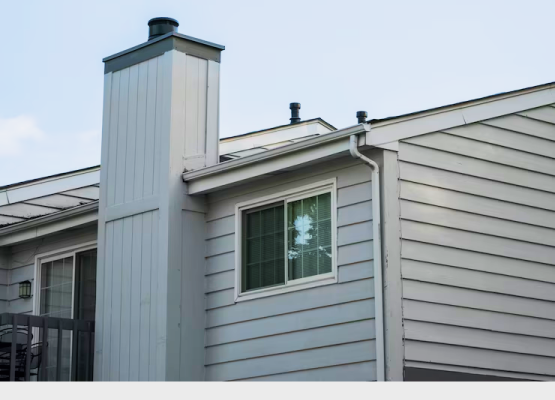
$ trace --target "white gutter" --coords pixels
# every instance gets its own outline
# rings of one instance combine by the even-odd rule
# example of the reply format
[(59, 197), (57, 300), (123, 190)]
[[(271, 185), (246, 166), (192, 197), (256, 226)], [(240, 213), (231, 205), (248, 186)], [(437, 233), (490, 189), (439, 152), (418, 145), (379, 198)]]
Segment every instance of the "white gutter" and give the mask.
[[(377, 381), (385, 381), (385, 357), (384, 334), (383, 301), (383, 288), (382, 267), (381, 244), (381, 217), (379, 171), (379, 166), (372, 160), (361, 154), (358, 150), (358, 135), (354, 134), (350, 136), (350, 153), (353, 158), (357, 158), (361, 160), (371, 168), (372, 180), (372, 209), (373, 223), (374, 285), (376, 340), (376, 347)], [(370, 128), (370, 123), (367, 127)], [(371, 130), (367, 129), (368, 133)]]

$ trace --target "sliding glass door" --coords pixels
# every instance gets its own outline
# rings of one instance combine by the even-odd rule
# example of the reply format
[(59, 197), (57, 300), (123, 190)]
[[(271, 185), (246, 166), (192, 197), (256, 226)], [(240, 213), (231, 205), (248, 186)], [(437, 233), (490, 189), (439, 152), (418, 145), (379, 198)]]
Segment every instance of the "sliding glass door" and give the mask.
[[(46, 258), (40, 262), (40, 286), (39, 315), (48, 317), (90, 320), (95, 320), (96, 284), (96, 248), (82, 251), (76, 251), (54, 257)], [(50, 328), (46, 339), (41, 336), (40, 341), (47, 344), (42, 348), (48, 352), (48, 364), (40, 366), (46, 369), (46, 380), (52, 381), (56, 379), (56, 365), (61, 361), (62, 380), (70, 380), (71, 374), (71, 359), (72, 340), (70, 331), (64, 330), (62, 334), (61, 345), (61, 360), (58, 360), (58, 331)], [(84, 361), (90, 348), (89, 340), (83, 335), (78, 337), (77, 349), (78, 353), (77, 361), (77, 379), (84, 378)]]

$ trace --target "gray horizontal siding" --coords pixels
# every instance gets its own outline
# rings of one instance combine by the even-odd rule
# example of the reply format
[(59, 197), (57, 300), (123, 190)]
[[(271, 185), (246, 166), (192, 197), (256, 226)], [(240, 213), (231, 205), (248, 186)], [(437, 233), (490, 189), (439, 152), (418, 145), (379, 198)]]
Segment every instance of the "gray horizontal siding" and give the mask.
[(406, 360), (421, 360), (431, 363), (435, 363), (455, 365), (477, 368), (486, 368), (495, 371), (501, 371), (522, 372), (543, 375), (543, 379), (550, 380), (554, 379), (555, 363), (552, 358), (499, 351), (493, 350), (481, 349), (464, 346), (459, 346), (407, 340), (405, 346), (405, 350)]
[(483, 373), (527, 379), (555, 379), (555, 124), (555, 107), (543, 107), (536, 110), (408, 139), (400, 144), (399, 154), (401, 231), (402, 243), (403, 311), (405, 335), (405, 364), (419, 368), (446, 369), (470, 373)]
[[(2, 270), (6, 276), (5, 289), (5, 307), (4, 311), (12, 313), (29, 313), (33, 312), (33, 307), (34, 297), (27, 299), (19, 298), (19, 283), (23, 281), (28, 280), (32, 282), (32, 290), (35, 291), (35, 256), (51, 252), (62, 251), (68, 247), (78, 246), (88, 242), (96, 241), (97, 235), (97, 229), (96, 224), (73, 230), (52, 234), (40, 239), (33, 240), (8, 248), (9, 258), (9, 269)], [(0, 300), (2, 296), (0, 293)]]
[[(371, 189), (369, 168), (345, 158), (323, 168), (307, 168), (304, 172), (287, 174), (274, 178), (270, 185), (266, 182), (232, 189), (209, 195), (206, 230), (206, 269), (205, 273), (206, 311), (205, 363), (207, 380), (375, 380), (375, 355), (374, 296), (372, 236)], [(338, 185), (337, 201), (338, 283), (238, 303), (234, 303), (235, 267), (235, 205), (239, 202), (291, 189), (336, 176)]]
[(208, 381), (234, 380), (264, 376), (282, 373), (299, 371), (305, 369), (311, 369), (362, 362), (375, 359), (375, 344), (373, 340), (365, 341), (320, 348), (315, 348), (308, 350), (276, 355), (271, 357), (264, 357), (247, 360), (242, 360), (208, 366), (206, 370), (206, 377)]
[(207, 347), (205, 362), (210, 365), (233, 361), (273, 355), (341, 344), (347, 342), (355, 342), (373, 339), (375, 335), (374, 320), (363, 320), (340, 325), (335, 325), (269, 336), (248, 340)]
[(342, 365), (300, 371), (288, 373), (277, 374), (244, 380), (251, 381), (308, 381), (312, 382), (317, 381), (344, 381), (349, 382), (366, 380), (368, 376), (376, 376), (376, 364), (374, 360), (369, 362), (353, 363)]

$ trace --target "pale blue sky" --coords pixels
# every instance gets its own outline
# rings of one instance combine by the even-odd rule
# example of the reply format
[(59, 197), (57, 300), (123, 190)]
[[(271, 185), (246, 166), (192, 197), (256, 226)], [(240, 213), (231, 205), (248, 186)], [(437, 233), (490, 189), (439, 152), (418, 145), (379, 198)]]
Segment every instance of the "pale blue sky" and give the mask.
[(169, 16), (180, 21), (179, 32), (227, 46), (222, 58), (220, 135), (224, 137), (288, 123), (290, 101), (302, 102), (301, 118), (321, 117), (338, 128), (356, 124), (355, 111), (367, 110), (371, 118), (386, 117), (554, 81), (555, 1), (357, 1), (353, 0), (317, 1), (208, 1), (138, 1), (15, 1), (0, 0), (3, 19), (0, 25), (0, 185), (12, 183), (98, 164), (100, 160), (103, 70), (102, 58), (146, 41), (148, 34), (147, 21), (152, 17)]

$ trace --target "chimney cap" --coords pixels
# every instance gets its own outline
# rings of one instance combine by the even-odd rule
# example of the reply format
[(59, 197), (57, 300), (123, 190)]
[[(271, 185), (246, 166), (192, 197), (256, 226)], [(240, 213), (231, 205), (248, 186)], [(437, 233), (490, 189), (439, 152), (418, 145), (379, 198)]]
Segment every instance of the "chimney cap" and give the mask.
[(148, 21), (149, 31), (149, 35), (148, 39), (149, 41), (170, 32), (177, 32), (177, 28), (179, 25), (178, 21), (172, 18), (166, 17), (157, 17), (151, 19)]
[(157, 18), (153, 18), (148, 21), (148, 26), (151, 26), (155, 24), (169, 24), (178, 27), (179, 25), (178, 21), (175, 19), (167, 17), (155, 17)]

